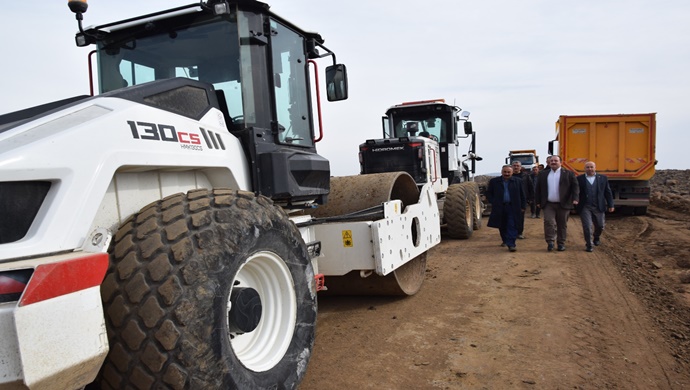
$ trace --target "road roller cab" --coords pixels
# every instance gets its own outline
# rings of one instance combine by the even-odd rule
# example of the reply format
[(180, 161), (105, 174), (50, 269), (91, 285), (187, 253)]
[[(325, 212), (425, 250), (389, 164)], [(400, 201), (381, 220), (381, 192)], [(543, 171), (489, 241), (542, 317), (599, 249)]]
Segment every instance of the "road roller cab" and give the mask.
[[(438, 192), (442, 192), (451, 184), (470, 180), (475, 171), (475, 163), (482, 159), (476, 156), (475, 145), (475, 133), (469, 120), (470, 113), (457, 107), (446, 104), (443, 99), (401, 103), (389, 108), (382, 119), (383, 139), (368, 139), (365, 143), (360, 145), (360, 172), (364, 174), (395, 171), (405, 171), (412, 175), (420, 186), (428, 182), (433, 183)], [(461, 139), (469, 139), (469, 145), (462, 145), (468, 149), (464, 154), (459, 144)]]
[(418, 188), (413, 178), (405, 173), (330, 178), (330, 163), (316, 152), (316, 143), (328, 135), (313, 125), (320, 102), (309, 93), (318, 81), (317, 63), (327, 58), (325, 92), (329, 101), (347, 99), (347, 71), (317, 33), (309, 33), (273, 13), (266, 4), (251, 0), (202, 2), (88, 28), (81, 27), (86, 1), (68, 1), (78, 20), (77, 46), (96, 48), (89, 57), (100, 93), (73, 97), (0, 116), (0, 294), (0, 388), (186, 388), (296, 388), (305, 373), (314, 343), (317, 291), (373, 294), (414, 295), (424, 280), (427, 251), (440, 242), (439, 213), (431, 184)]
[[(448, 227), (449, 235), (454, 238), (469, 238), (474, 230), (480, 227), (483, 208), (478, 186), (473, 181), (476, 163), (483, 159), (476, 154), (476, 135), (469, 120), (470, 112), (462, 111), (459, 107), (446, 104), (443, 99), (407, 102), (390, 107), (382, 119), (383, 131), (383, 139), (369, 139), (359, 147), (360, 174), (368, 174), (399, 171), (409, 173), (413, 178), (419, 187), (430, 183), (437, 196), (442, 220)], [(470, 140), (462, 145), (468, 151), (462, 152), (461, 142), (464, 138)]]

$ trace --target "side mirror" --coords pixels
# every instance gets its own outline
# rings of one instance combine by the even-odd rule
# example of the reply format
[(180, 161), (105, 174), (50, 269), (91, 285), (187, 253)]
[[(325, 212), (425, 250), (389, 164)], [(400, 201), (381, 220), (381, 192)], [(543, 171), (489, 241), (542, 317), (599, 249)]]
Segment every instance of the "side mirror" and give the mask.
[(553, 148), (555, 140), (553, 140), (548, 142), (548, 153), (549, 155), (553, 155)]
[(344, 64), (336, 64), (326, 68), (326, 83), (327, 97), (328, 101), (338, 101), (348, 99), (348, 85), (346, 68)]
[(473, 132), (472, 127), (472, 123), (468, 121), (467, 121), (465, 122), (464, 123), (464, 133), (467, 135), (471, 135)]

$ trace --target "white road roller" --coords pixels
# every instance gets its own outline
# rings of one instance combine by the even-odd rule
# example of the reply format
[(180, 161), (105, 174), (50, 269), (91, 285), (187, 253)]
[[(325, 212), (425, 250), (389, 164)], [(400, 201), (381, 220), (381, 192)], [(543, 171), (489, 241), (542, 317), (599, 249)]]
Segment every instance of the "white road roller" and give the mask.
[[(331, 179), (329, 162), (317, 154), (315, 145), (324, 132), (315, 126), (319, 97), (310, 96), (318, 81), (317, 60), (333, 59), (325, 72), (328, 101), (347, 99), (347, 71), (317, 33), (306, 32), (270, 11), (266, 4), (251, 0), (202, 2), (93, 27), (82, 28), (86, 1), (68, 1), (80, 24), (76, 39), (78, 47), (95, 46), (94, 73), (100, 93), (70, 98), (0, 116), (0, 389), (157, 388), (188, 389), (295, 389), (305, 373), (313, 346), (317, 308), (317, 291), (365, 294), (411, 295), (418, 291), (424, 278), (427, 251), (441, 240), (436, 196), (429, 185), (419, 189), (409, 174), (399, 172)], [(313, 214), (327, 204), (332, 211)]]

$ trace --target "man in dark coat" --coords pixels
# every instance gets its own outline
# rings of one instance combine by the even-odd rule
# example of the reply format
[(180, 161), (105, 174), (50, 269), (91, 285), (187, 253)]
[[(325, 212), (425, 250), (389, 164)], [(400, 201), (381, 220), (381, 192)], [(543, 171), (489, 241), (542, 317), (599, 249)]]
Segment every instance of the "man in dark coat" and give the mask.
[(537, 204), (544, 212), (544, 233), (548, 251), (554, 250), (554, 240), (558, 246), (558, 251), (564, 251), (567, 237), (567, 224), (570, 212), (579, 202), (579, 185), (574, 173), (561, 167), (561, 163), (560, 156), (552, 155), (550, 160), (548, 168), (538, 174), (535, 192), (535, 200)]
[(537, 207), (535, 200), (535, 195), (536, 182), (539, 171), (539, 167), (535, 163), (532, 167), (530, 174), (527, 176), (528, 180), (527, 180), (531, 190), (527, 195), (527, 201), (530, 206), (531, 214), (531, 218), (540, 218), (540, 211), (541, 209)]
[[(592, 161), (585, 162), (585, 173), (577, 176), (578, 183), (580, 188), (579, 201), (577, 208), (582, 224), (586, 247), (586, 252), (593, 252), (592, 244), (596, 246), (600, 245), (600, 238), (605, 226), (605, 211), (614, 212), (614, 206), (613, 195), (606, 176), (596, 173), (596, 164)], [(594, 228), (593, 235), (591, 228), (594, 224)]]
[(513, 176), (513, 170), (511, 165), (504, 165), (501, 172), (501, 176), (493, 178), (489, 181), (486, 191), (487, 200), (492, 204), (492, 207), (487, 226), (499, 229), (503, 244), (505, 244), (511, 252), (516, 251), (516, 239), (518, 235), (518, 219), (524, 212), (526, 205), (526, 198), (523, 189), (522, 181)]
[[(527, 176), (523, 171), (521, 162), (516, 160), (517, 161), (513, 161), (511, 165), (513, 169), (513, 177), (519, 178), (522, 182), (523, 189), (526, 199), (529, 199), (532, 192), (532, 189), (527, 186), (529, 186), (528, 181), (529, 178)], [(524, 210), (519, 217), (517, 223), (518, 234), (517, 239), (524, 239)]]

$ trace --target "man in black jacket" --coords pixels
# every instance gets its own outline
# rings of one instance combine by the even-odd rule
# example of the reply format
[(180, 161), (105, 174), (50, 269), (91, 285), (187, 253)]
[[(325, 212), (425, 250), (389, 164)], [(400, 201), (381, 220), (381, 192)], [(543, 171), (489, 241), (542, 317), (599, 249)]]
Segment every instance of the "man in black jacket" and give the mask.
[(513, 170), (511, 165), (503, 165), (501, 172), (501, 176), (493, 178), (489, 182), (486, 191), (487, 200), (492, 203), (492, 207), (487, 226), (499, 229), (503, 244), (505, 244), (511, 252), (516, 251), (516, 239), (518, 235), (518, 219), (524, 212), (526, 205), (526, 199), (521, 180), (513, 176)]
[[(600, 243), (600, 238), (605, 226), (605, 211), (614, 212), (614, 206), (613, 197), (606, 175), (596, 174), (596, 164), (592, 161), (585, 162), (585, 173), (578, 176), (577, 178), (580, 190), (577, 208), (582, 224), (586, 247), (587, 252), (593, 252), (593, 245), (598, 246)], [(591, 228), (593, 224), (594, 228), (593, 235)]]
[[(527, 174), (523, 173), (522, 165), (521, 162), (516, 160), (517, 161), (513, 161), (511, 165), (513, 170), (513, 177), (519, 178), (522, 182), (523, 192), (526, 198), (529, 199), (532, 192), (531, 184), (529, 184), (528, 180), (529, 178)], [(518, 232), (517, 239), (524, 239), (524, 209), (519, 216), (516, 223)]]

